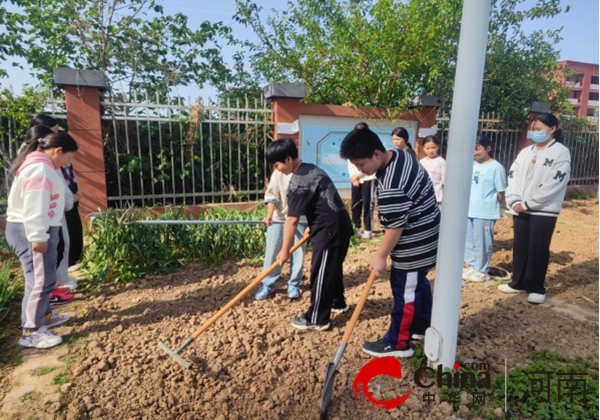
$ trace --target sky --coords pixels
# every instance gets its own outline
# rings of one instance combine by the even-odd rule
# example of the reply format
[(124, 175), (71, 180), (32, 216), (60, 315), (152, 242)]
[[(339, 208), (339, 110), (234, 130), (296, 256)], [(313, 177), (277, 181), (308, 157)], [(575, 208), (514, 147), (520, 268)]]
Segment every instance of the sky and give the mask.
[[(571, 10), (553, 18), (524, 22), (523, 29), (528, 33), (538, 30), (556, 29), (563, 26), (562, 40), (557, 47), (560, 52), (560, 59), (595, 63), (599, 63), (599, 0), (562, 0), (561, 5), (571, 5)], [(212, 22), (220, 21), (232, 27), (234, 36), (240, 39), (257, 40), (252, 30), (236, 23), (232, 18), (235, 11), (235, 0), (224, 0), (214, 1), (198, 0), (194, 1), (184, 0), (167, 0), (162, 2), (165, 14), (173, 14), (180, 12), (188, 16), (190, 28), (198, 27), (203, 21), (208, 20)], [(23, 71), (9, 66), (4, 62), (9, 74), (8, 78), (0, 79), (1, 87), (12, 86), (17, 94), (25, 84), (35, 85), (36, 81), (28, 75), (28, 71)], [(185, 97), (189, 96), (193, 98), (200, 96), (204, 98), (216, 96), (216, 91), (209, 86), (201, 89), (196, 86), (180, 87), (178, 93)], [(282, 10), (286, 8), (286, 0), (256, 0), (263, 8), (263, 16), (267, 16), (267, 12), (273, 9)], [(224, 57), (227, 61), (236, 51), (235, 47), (224, 45), (223, 50)], [(535, 0), (526, 0), (524, 7), (535, 4)]]

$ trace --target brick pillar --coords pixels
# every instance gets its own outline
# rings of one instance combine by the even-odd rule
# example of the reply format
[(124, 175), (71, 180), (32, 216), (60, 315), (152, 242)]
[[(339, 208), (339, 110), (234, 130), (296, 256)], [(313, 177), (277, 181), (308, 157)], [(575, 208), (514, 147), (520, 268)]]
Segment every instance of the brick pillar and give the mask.
[(301, 107), (299, 100), (307, 96), (307, 89), (305, 85), (287, 84), (271, 84), (266, 87), (264, 91), (266, 99), (271, 99), (274, 119), (274, 139), (284, 138), (287, 137), (292, 138), (299, 146), (299, 133), (279, 133), (280, 124), (291, 124), (298, 121)]
[(64, 69), (54, 69), (55, 82), (57, 86), (64, 87), (67, 114), (68, 132), (75, 139), (79, 148), (73, 165), (82, 194), (79, 209), (83, 216), (99, 210), (105, 211), (107, 207), (106, 175), (105, 170), (101, 123), (99, 91), (106, 88), (105, 78), (103, 73), (99, 71)]

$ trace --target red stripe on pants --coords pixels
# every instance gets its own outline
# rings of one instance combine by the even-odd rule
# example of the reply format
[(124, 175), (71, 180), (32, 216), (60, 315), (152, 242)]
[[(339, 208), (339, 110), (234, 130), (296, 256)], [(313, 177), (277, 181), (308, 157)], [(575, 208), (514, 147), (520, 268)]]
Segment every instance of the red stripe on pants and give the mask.
[(405, 341), (410, 340), (410, 329), (413, 321), (414, 315), (414, 301), (407, 303), (405, 301), (404, 307), (401, 324), (398, 333), (398, 339), (396, 349), (399, 349), (398, 346), (401, 342), (403, 345)]

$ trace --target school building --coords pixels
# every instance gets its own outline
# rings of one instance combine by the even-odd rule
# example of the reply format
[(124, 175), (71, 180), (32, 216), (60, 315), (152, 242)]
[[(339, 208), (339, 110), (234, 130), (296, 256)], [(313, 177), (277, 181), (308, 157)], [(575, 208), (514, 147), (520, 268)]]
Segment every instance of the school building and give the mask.
[(567, 69), (575, 71), (574, 75), (567, 77), (563, 77), (563, 82), (565, 87), (569, 88), (568, 100), (573, 106), (578, 116), (582, 118), (586, 118), (593, 123), (598, 124), (599, 92), (599, 68), (598, 64), (567, 60), (558, 63), (565, 65)]

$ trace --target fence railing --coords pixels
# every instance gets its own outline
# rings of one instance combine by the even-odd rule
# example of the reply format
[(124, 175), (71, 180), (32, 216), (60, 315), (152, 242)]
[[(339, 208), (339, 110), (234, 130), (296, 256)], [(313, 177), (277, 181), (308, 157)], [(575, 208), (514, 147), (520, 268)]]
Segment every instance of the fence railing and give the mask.
[[(121, 102), (110, 97), (101, 102), (107, 190), (109, 207), (122, 207), (131, 202), (139, 206), (147, 206), (233, 202), (262, 199), (267, 171), (265, 151), (273, 132), (272, 110), (261, 100), (238, 99), (206, 104), (199, 100), (194, 102), (180, 98), (152, 99), (146, 96), (140, 102)], [(598, 184), (598, 126), (586, 126), (564, 118), (565, 145), (571, 150), (572, 162), (571, 185)], [(515, 156), (514, 152), (521, 127), (503, 122), (501, 117), (491, 113), (481, 115), (478, 125), (478, 132), (489, 136), (494, 144), (495, 158), (508, 170)], [(9, 184), (6, 178), (9, 161), (15, 158), (26, 128), (18, 126), (14, 120), (4, 117), (0, 109), (0, 157), (4, 166), (0, 173), (0, 213), (5, 210)], [(44, 110), (67, 126), (64, 98), (51, 98)], [(437, 120), (439, 137), (442, 143), (441, 154), (446, 155), (450, 118), (446, 115), (440, 115)]]
[[(518, 135), (523, 129), (515, 124), (509, 124), (502, 121), (501, 117), (491, 113), (483, 113), (480, 118), (478, 124), (478, 134), (488, 135), (493, 145), (494, 151), (494, 158), (498, 161), (508, 170), (514, 159)], [(448, 135), (450, 127), (450, 118), (446, 115), (440, 115), (437, 120), (438, 128), (438, 136), (442, 143), (441, 154), (444, 158), (446, 156)]]
[(262, 101), (245, 99), (206, 105), (201, 102), (183, 104), (181, 98), (170, 100), (165, 104), (159, 103), (158, 97), (154, 103), (146, 96), (141, 103), (118, 102), (111, 98), (102, 102), (103, 112), (102, 120), (109, 205), (123, 206), (127, 200), (143, 206), (256, 200), (263, 194), (266, 168), (265, 151), (273, 130), (272, 111)]

